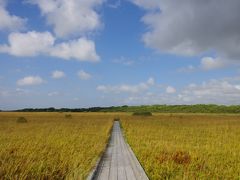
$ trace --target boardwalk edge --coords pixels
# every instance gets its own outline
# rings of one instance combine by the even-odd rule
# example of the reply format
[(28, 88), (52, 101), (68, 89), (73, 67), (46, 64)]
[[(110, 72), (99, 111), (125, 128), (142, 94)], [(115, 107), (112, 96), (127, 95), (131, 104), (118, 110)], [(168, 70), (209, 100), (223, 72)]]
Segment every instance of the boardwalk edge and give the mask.
[(138, 166), (142, 171), (143, 172), (139, 174), (141, 174), (141, 178), (146, 179), (150, 180), (149, 179), (145, 170), (137, 157), (129, 144), (125, 135), (124, 128), (123, 130), (122, 126), (120, 126), (123, 136), (124, 139), (126, 143), (127, 147), (128, 148), (130, 153), (131, 153), (131, 158), (132, 156), (133, 160), (134, 158)]
[(94, 180), (95, 176), (96, 178), (97, 173), (101, 166), (103, 159), (105, 153), (109, 145), (112, 134), (113, 128), (113, 124), (112, 126), (109, 133), (110, 133), (110, 135), (107, 141), (107, 143), (104, 149), (100, 155), (100, 156), (97, 161), (96, 164), (92, 169), (87, 178), (87, 180)]

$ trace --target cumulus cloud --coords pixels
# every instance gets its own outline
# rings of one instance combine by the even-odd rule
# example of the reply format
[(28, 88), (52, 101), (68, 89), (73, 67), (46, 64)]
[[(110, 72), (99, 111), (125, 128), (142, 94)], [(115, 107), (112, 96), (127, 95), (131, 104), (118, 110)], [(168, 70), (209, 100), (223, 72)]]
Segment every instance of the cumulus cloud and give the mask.
[(207, 56), (202, 58), (199, 65), (197, 66), (189, 65), (189, 66), (178, 69), (178, 72), (183, 73), (190, 73), (195, 72), (201, 70), (208, 71), (212, 70), (216, 70), (228, 67), (232, 65), (237, 66), (239, 66), (240, 64), (239, 64), (240, 62), (238, 61), (230, 61), (226, 59), (219, 57), (207, 57)]
[(6, 10), (7, 2), (6, 0), (0, 0), (0, 30), (10, 30), (15, 31), (19, 29), (23, 29), (25, 25), (26, 21), (26, 19), (13, 15), (12, 15)]
[(166, 89), (166, 93), (171, 94), (172, 94), (176, 93), (176, 89), (174, 87), (170, 86), (169, 85)]
[(84, 71), (85, 70), (80, 70), (77, 74), (80, 79), (83, 80), (87, 80), (91, 79), (92, 75)]
[(178, 96), (180, 102), (189, 103), (206, 103), (227, 104), (239, 104), (240, 96), (240, 80), (234, 81), (230, 78), (231, 79), (220, 79), (218, 80), (214, 79), (207, 82), (203, 82), (202, 84), (191, 84), (185, 88), (184, 89)]
[(55, 79), (60, 79), (65, 77), (66, 76), (64, 72), (63, 71), (55, 70), (57, 71), (53, 71), (52, 74), (52, 78)]
[(183, 87), (181, 91), (173, 93), (162, 92), (154, 93), (145, 92), (145, 93), (131, 95), (123, 98), (118, 99), (121, 103), (126, 104), (138, 105), (141, 104), (223, 104), (228, 105), (239, 104), (240, 98), (240, 78), (224, 78), (219, 80), (214, 79), (200, 84), (191, 84), (185, 87)]
[(97, 88), (97, 90), (105, 93), (114, 93), (118, 94), (121, 93), (130, 93), (134, 94), (146, 91), (147, 90), (152, 86), (155, 84), (154, 79), (152, 78), (150, 78), (146, 81), (148, 82), (143, 82), (136, 85), (131, 85), (125, 84), (112, 86), (110, 85), (99, 85)]
[(90, 61), (94, 62), (100, 59), (96, 52), (95, 47), (95, 43), (92, 41), (85, 38), (79, 38), (78, 40), (74, 40), (61, 43), (55, 43), (55, 39), (53, 35), (49, 32), (41, 32), (31, 31), (26, 33), (18, 33), (20, 32), (11, 33), (8, 38), (8, 44), (0, 45), (0, 52), (10, 54), (15, 56), (24, 57), (34, 56), (41, 55), (46, 55), (50, 56), (64, 59), (68, 60), (71, 59), (75, 59), (81, 61)]
[(205, 57), (201, 59), (201, 65), (202, 69), (206, 70), (219, 69), (224, 67), (228, 65), (228, 63), (224, 60), (220, 58)]
[(105, 0), (28, 0), (29, 3), (37, 5), (40, 9), (43, 16), (46, 17), (47, 23), (52, 26), (53, 26), (55, 34), (59, 37), (66, 37), (72, 35), (84, 35), (90, 31), (98, 29), (101, 25), (100, 17), (96, 10), (96, 8), (100, 6)]
[(53, 45), (55, 40), (51, 33), (47, 32), (39, 33), (40, 32), (30, 31), (32, 32), (22, 33), (17, 32), (15, 33), (11, 33), (8, 38), (9, 44), (7, 45), (1, 45), (0, 47), (0, 51), (8, 53), (15, 56), (34, 56), (38, 55), (42, 53), (47, 53), (47, 52)]
[(41, 77), (37, 76), (28, 76), (26, 77), (25, 77), (17, 81), (17, 85), (21, 86), (25, 86), (38, 85), (42, 84), (44, 81)]
[(104, 100), (109, 101), (113, 103), (124, 104), (138, 105), (147, 104), (224, 104), (226, 105), (239, 104), (240, 100), (240, 77), (227, 77), (229, 78), (216, 79), (212, 79), (205, 82), (199, 83), (193, 83), (186, 86), (176, 88), (172, 86), (161, 85), (161, 88), (158, 84), (154, 83), (154, 85), (148, 81), (144, 82), (134, 85), (125, 84), (121, 85), (117, 85), (111, 86), (101, 85), (97, 87), (97, 90), (104, 93), (108, 93), (108, 95), (104, 96)]
[(239, 67), (240, 63), (240, 61), (234, 61), (227, 59), (229, 60), (219, 57), (203, 57), (201, 60), (199, 65), (195, 66), (191, 65), (181, 68), (180, 67), (177, 71), (180, 73), (190, 73), (198, 71), (205, 71), (216, 70), (226, 68), (231, 66), (235, 66)]
[(99, 61), (100, 57), (97, 54), (95, 48), (95, 43), (92, 41), (88, 40), (84, 38), (80, 38), (80, 39), (62, 43), (55, 45), (51, 50), (50, 55), (52, 56), (61, 58), (66, 59), (75, 59), (82, 60), (95, 61)]
[(192, 0), (183, 0), (180, 2), (177, 0), (131, 0), (137, 5), (145, 9), (146, 13), (142, 20), (148, 27), (148, 31), (143, 36), (143, 40), (148, 47), (154, 48), (162, 52), (166, 52), (181, 55), (200, 55), (207, 52), (215, 52), (220, 57), (230, 60), (238, 60), (240, 57), (240, 27), (239, 23), (240, 19), (240, 15), (239, 11), (240, 5), (240, 0), (230, 0), (226, 2), (225, 0), (210, 0), (206, 1)]

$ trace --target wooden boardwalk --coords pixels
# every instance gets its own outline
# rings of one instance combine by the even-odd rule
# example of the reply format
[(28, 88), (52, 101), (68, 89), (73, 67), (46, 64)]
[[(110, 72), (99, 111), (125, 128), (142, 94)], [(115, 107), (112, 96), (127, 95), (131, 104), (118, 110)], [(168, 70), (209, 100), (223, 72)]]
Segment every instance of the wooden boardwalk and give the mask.
[(133, 152), (130, 147), (125, 141), (122, 134), (119, 122), (115, 120), (113, 127), (111, 138), (108, 146), (94, 174), (95, 175), (91, 177), (91, 179), (98, 180), (148, 180), (148, 178)]

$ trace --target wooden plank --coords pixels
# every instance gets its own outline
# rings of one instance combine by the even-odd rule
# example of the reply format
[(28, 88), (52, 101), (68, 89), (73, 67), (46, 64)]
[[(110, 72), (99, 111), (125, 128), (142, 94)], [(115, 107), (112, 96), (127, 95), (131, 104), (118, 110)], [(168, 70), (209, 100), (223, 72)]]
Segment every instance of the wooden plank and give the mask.
[[(117, 150), (116, 143), (117, 145), (116, 137), (117, 133), (116, 135), (117, 126), (116, 128), (117, 125), (114, 122), (113, 134), (112, 132), (113, 140), (112, 147), (113, 149), (111, 157), (111, 163), (110, 170), (109, 179), (115, 180), (115, 179), (117, 180), (117, 160), (116, 156)], [(103, 180), (102, 178), (101, 180)]]
[(126, 158), (125, 158), (123, 149), (122, 142), (121, 132), (120, 128), (117, 129), (119, 130), (118, 137), (118, 180), (127, 180), (126, 171), (125, 173), (125, 168), (124, 168), (126, 165)]
[(112, 151), (112, 147), (110, 146), (111, 147), (107, 148), (107, 151), (105, 155), (104, 156), (103, 161), (104, 161), (101, 168), (101, 174), (100, 172), (101, 176), (101, 179), (108, 179), (109, 177), (110, 170), (111, 160)]
[(112, 133), (109, 144), (103, 158), (102, 157), (101, 167), (98, 168), (98, 172), (96, 172), (96, 176), (92, 179), (103, 180), (148, 180), (148, 178), (133, 152), (128, 144), (126, 143), (122, 134), (119, 122), (115, 121), (113, 127)]

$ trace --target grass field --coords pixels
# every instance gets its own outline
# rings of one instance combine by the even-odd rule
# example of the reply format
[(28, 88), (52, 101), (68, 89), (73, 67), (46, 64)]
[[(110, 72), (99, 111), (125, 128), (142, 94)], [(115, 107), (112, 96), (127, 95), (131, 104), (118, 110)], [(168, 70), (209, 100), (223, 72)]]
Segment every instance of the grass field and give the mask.
[[(81, 113), (76, 114), (72, 113), (71, 116), (65, 116), (65, 113), (0, 113), (0, 179), (85, 179), (91, 169), (95, 164), (99, 156), (103, 150), (106, 144), (112, 124), (113, 117), (111, 115), (94, 113), (88, 114)], [(26, 123), (20, 123), (16, 121), (20, 116), (24, 116), (28, 122)]]
[(147, 173), (150, 179), (158, 180), (161, 179), (240, 179), (240, 116), (222, 115), (169, 115), (156, 115), (149, 117), (123, 116), (121, 121), (128, 141)]
[[(112, 124), (112, 120), (116, 117), (120, 117), (122, 126), (127, 140), (133, 149), (140, 162), (143, 166), (150, 179), (156, 180), (163, 179), (240, 179), (240, 116), (234, 115), (210, 115), (188, 114), (155, 114), (149, 117), (139, 116), (135, 116), (125, 113), (73, 113), (66, 115), (70, 113), (0, 113), (0, 179), (85, 179), (101, 154), (107, 142)], [(27, 121), (26, 123), (18, 121), (18, 117), (25, 117)]]

